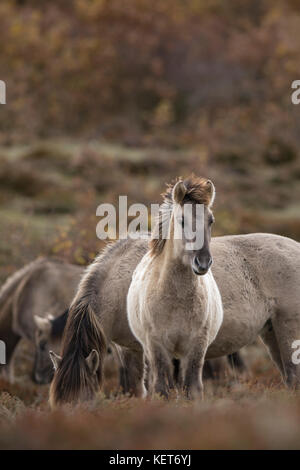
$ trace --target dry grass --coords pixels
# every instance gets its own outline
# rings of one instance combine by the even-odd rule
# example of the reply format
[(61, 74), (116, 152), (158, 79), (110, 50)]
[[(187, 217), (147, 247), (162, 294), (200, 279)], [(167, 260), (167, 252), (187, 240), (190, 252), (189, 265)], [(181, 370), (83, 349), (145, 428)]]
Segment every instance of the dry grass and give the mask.
[(173, 399), (168, 404), (161, 400), (145, 401), (125, 397), (109, 398), (100, 397), (88, 407), (66, 408), (53, 412), (49, 411), (45, 400), (26, 407), (20, 399), (5, 392), (1, 393), (0, 423), (0, 448), (5, 449), (185, 449), (262, 449), (299, 448), (300, 430), (300, 397), (284, 389), (278, 384), (263, 386), (255, 380), (218, 387), (201, 403), (189, 403), (182, 399)]
[(181, 397), (172, 397), (168, 403), (158, 397), (154, 401), (138, 399), (115, 395), (117, 381), (115, 365), (108, 364), (106, 368), (106, 384), (93, 403), (73, 408), (67, 406), (53, 412), (49, 408), (47, 400), (47, 387), (34, 386), (24, 375), (18, 377), (16, 384), (12, 385), (4, 380), (0, 380), (0, 449), (300, 449), (300, 395), (285, 389), (278, 374), (261, 348), (255, 345), (245, 352), (250, 368), (247, 377), (237, 377), (231, 374), (216, 383), (211, 381), (207, 382), (204, 402), (190, 402)]

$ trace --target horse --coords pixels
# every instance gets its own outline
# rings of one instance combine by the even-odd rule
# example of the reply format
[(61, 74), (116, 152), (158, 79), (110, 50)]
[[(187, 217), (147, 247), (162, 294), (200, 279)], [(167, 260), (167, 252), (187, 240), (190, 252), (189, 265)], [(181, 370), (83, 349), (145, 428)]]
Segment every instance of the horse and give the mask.
[[(209, 356), (214, 357), (234, 353), (247, 344), (251, 344), (260, 335), (269, 350), (271, 357), (281, 372), (284, 380), (289, 386), (298, 381), (299, 372), (291, 360), (291, 338), (300, 334), (298, 326), (299, 296), (297, 288), (299, 284), (299, 243), (287, 238), (276, 235), (259, 233), (255, 234), (213, 237), (210, 244), (212, 256), (215, 261), (211, 268), (220, 291), (223, 305), (224, 317), (220, 332), (215, 341), (208, 350)], [(134, 371), (129, 374), (127, 387), (135, 394), (144, 393), (143, 378), (144, 369), (142, 346), (130, 329), (126, 315), (126, 298), (134, 269), (148, 250), (149, 240), (141, 238), (134, 240), (129, 238), (110, 245), (94, 261), (87, 269), (71, 305), (62, 341), (62, 356), (52, 355), (55, 370), (54, 378), (50, 387), (49, 401), (52, 407), (67, 402), (76, 402), (94, 397), (101, 384), (103, 359), (106, 341), (113, 341), (124, 349), (123, 364), (126, 370)], [(221, 345), (214, 349), (214, 344), (219, 345), (219, 334), (222, 339)], [(157, 246), (162, 246), (163, 242), (159, 241)], [(289, 324), (295, 328), (294, 333)]]
[[(52, 361), (49, 355), (49, 349), (59, 354), (62, 335), (68, 317), (68, 307), (76, 292), (77, 287), (84, 272), (84, 268), (64, 262), (56, 258), (38, 258), (10, 276), (2, 286), (0, 292), (0, 339), (6, 344), (6, 364), (1, 366), (0, 370), (10, 381), (14, 382), (14, 353), (21, 339), (25, 339), (34, 345), (34, 357), (32, 375), (32, 380), (38, 384), (47, 384), (51, 382), (54, 373)], [(120, 388), (127, 394), (127, 372), (122, 365), (121, 351), (116, 351), (115, 348), (109, 348), (119, 366)], [(213, 365), (207, 365), (207, 377), (213, 378), (220, 375), (226, 366), (219, 363), (218, 370), (212, 370)]]
[[(58, 403), (82, 401), (94, 397), (100, 386), (103, 374), (103, 364), (106, 353), (106, 347), (109, 343), (117, 352), (121, 362), (120, 373), (120, 387), (124, 393), (139, 396), (144, 393), (143, 375), (144, 371), (143, 351), (140, 344), (133, 335), (128, 324), (126, 305), (127, 295), (134, 269), (147, 251), (150, 234), (147, 240), (143, 238), (120, 240), (107, 246), (87, 269), (79, 285), (78, 290), (70, 306), (61, 344), (62, 356), (53, 351), (50, 354), (55, 370), (54, 378), (50, 387), (50, 403), (54, 408)], [(223, 373), (226, 366), (226, 360), (222, 359), (205, 365), (206, 378), (217, 378)], [(244, 371), (245, 365), (240, 356), (236, 354), (228, 359), (229, 363), (233, 363), (237, 370)], [(45, 329), (51, 330), (51, 324)]]
[[(172, 362), (174, 357), (180, 360), (180, 377), (184, 389), (188, 397), (195, 397), (203, 394), (202, 373), (207, 349), (215, 339), (223, 321), (223, 307), (220, 292), (211, 270), (212, 259), (210, 251), (211, 227), (213, 222), (212, 207), (215, 195), (215, 189), (212, 182), (204, 178), (191, 177), (183, 181), (178, 181), (167, 194), (159, 228), (163, 231), (163, 224), (168, 225), (168, 231), (165, 238), (152, 238), (152, 250), (145, 255), (134, 272), (127, 299), (128, 319), (132, 331), (141, 344), (150, 367), (152, 391), (168, 398), (170, 389), (174, 389)], [(197, 221), (194, 209), (193, 220), (183, 215), (182, 208), (185, 204), (196, 205), (204, 204), (204, 215), (202, 223), (204, 236), (202, 242), (196, 247), (194, 242), (188, 250), (186, 234), (176, 238), (176, 229), (184, 226), (186, 232), (187, 225)]]
[(35, 344), (35, 356), (32, 374), (34, 382), (42, 384), (51, 382), (53, 374), (53, 366), (49, 356), (49, 349), (59, 350), (61, 336), (66, 322), (67, 312), (60, 314), (66, 310), (75, 294), (78, 284), (85, 268), (62, 262), (58, 259), (38, 258), (9, 277), (0, 289), (0, 339), (6, 343), (6, 365), (1, 367), (1, 371), (13, 382), (13, 356), (19, 341), (23, 338)]
[[(212, 208), (215, 192), (213, 183), (209, 180), (192, 176), (184, 180), (180, 180), (166, 192), (161, 210), (158, 234), (165, 230), (167, 237), (153, 237), (149, 249), (135, 270), (129, 290), (127, 303), (129, 324), (136, 338), (143, 347), (153, 378), (151, 392), (167, 397), (174, 386), (172, 374), (172, 357), (180, 358), (180, 372), (181, 384), (187, 397), (194, 398), (203, 395), (202, 373), (204, 357), (212, 358), (229, 354), (254, 341), (259, 334), (268, 348), (287, 385), (299, 388), (300, 380), (300, 366), (294, 363), (292, 359), (294, 341), (300, 338), (300, 296), (299, 292), (300, 272), (300, 244), (287, 238), (269, 234), (263, 234), (217, 237), (210, 242), (210, 228), (213, 222)], [(199, 204), (204, 205), (204, 214), (197, 228), (204, 231), (203, 244), (196, 248), (188, 242), (184, 232), (180, 238), (174, 235), (179, 232), (181, 224), (198, 224), (195, 209), (190, 220), (182, 216), (182, 209), (185, 204), (191, 204), (194, 209)], [(215, 264), (211, 270), (212, 258)]]
[[(1, 372), (12, 382), (14, 381), (13, 370), (13, 360), (15, 349), (22, 338), (34, 344), (34, 355), (33, 368), (31, 377), (36, 384), (43, 385), (50, 383), (54, 375), (53, 365), (49, 353), (50, 349), (59, 353), (61, 340), (68, 314), (68, 307), (75, 294), (81, 277), (84, 271), (83, 267), (67, 263), (55, 258), (38, 258), (10, 276), (1, 288), (0, 297), (0, 339), (6, 344), (6, 364), (1, 366)], [(121, 366), (119, 353), (112, 354), (120, 366), (121, 388), (126, 382), (125, 372)]]

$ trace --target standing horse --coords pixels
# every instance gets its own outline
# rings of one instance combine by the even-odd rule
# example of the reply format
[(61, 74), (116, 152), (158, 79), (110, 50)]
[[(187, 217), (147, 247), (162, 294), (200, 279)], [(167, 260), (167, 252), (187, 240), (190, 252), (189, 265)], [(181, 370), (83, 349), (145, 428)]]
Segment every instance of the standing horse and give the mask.
[[(271, 356), (281, 371), (285, 381), (290, 384), (300, 382), (300, 373), (291, 360), (292, 348), (292, 338), (300, 338), (300, 295), (298, 287), (300, 282), (300, 248), (298, 243), (287, 238), (268, 234), (251, 234), (212, 238), (210, 247), (214, 263), (211, 269), (222, 296), (224, 315), (222, 326), (216, 339), (209, 348), (207, 357), (217, 357), (238, 351), (242, 347), (253, 342), (260, 335), (269, 349)], [(50, 403), (52, 407), (65, 402), (75, 402), (94, 397), (101, 384), (103, 359), (106, 352), (104, 343), (112, 341), (122, 347), (124, 369), (129, 371), (127, 389), (136, 394), (143, 394), (143, 351), (140, 343), (130, 330), (126, 313), (126, 298), (134, 270), (148, 250), (148, 239), (127, 239), (112, 244), (88, 267), (82, 279), (75, 297), (71, 305), (62, 341), (62, 356), (51, 355), (56, 369), (50, 391)], [(164, 241), (157, 240), (157, 247), (163, 247)], [(165, 198), (168, 206), (170, 198), (170, 190)]]
[[(120, 384), (123, 392), (139, 396), (144, 393), (143, 374), (144, 370), (143, 351), (140, 344), (133, 335), (128, 324), (126, 305), (127, 294), (134, 270), (148, 249), (148, 240), (142, 239), (134, 240), (129, 238), (107, 246), (103, 251), (87, 269), (79, 285), (78, 290), (69, 310), (62, 340), (62, 358), (56, 352), (50, 352), (55, 371), (54, 378), (50, 388), (50, 404), (54, 406), (60, 403), (82, 401), (92, 398), (98, 390), (102, 380), (103, 372), (103, 364), (106, 353), (106, 345), (112, 343), (116, 345), (122, 366), (120, 370)], [(226, 364), (223, 358), (206, 365), (206, 378), (213, 378), (220, 374), (220, 369), (224, 370)], [(238, 355), (229, 358), (241, 372), (245, 368)], [(44, 329), (50, 333), (52, 328), (49, 320), (44, 320)], [(46, 354), (46, 349), (38, 354)], [(59, 322), (59, 316), (54, 322)], [(64, 314), (61, 322), (65, 321)]]
[[(260, 334), (270, 349), (272, 356), (289, 386), (300, 386), (300, 367), (292, 362), (293, 341), (300, 338), (300, 297), (299, 293), (300, 271), (300, 244), (286, 238), (262, 234), (234, 237), (222, 237), (215, 239), (213, 246), (215, 263), (214, 276), (210, 268), (212, 261), (210, 250), (210, 225), (212, 221), (211, 206), (214, 196), (213, 183), (202, 178), (191, 177), (184, 181), (179, 181), (166, 195), (161, 215), (160, 230), (168, 223), (168, 237), (153, 239), (150, 250), (143, 258), (135, 271), (128, 295), (128, 317), (131, 328), (135, 336), (142, 345), (153, 375), (153, 390), (167, 397), (172, 386), (171, 361), (174, 356), (181, 359), (181, 375), (187, 396), (196, 396), (203, 393), (201, 375), (204, 357), (210, 358), (228, 354), (251, 342)], [(187, 242), (184, 236), (180, 240), (175, 238), (174, 234), (182, 222), (181, 207), (185, 203), (205, 205), (204, 220), (204, 243), (200, 250), (186, 250)], [(224, 312), (223, 318), (221, 298), (217, 286), (218, 285), (222, 293)], [(195, 221), (184, 219), (184, 223), (190, 223)]]
[[(163, 224), (169, 224), (165, 239), (153, 239), (151, 251), (144, 256), (135, 271), (128, 294), (128, 317), (130, 326), (135, 336), (143, 346), (144, 352), (150, 367), (152, 378), (151, 383), (155, 392), (167, 397), (170, 388), (174, 388), (172, 368), (172, 361), (174, 357), (181, 360), (180, 366), (184, 389), (190, 398), (202, 393), (202, 372), (207, 349), (215, 339), (223, 320), (223, 310), (221, 296), (211, 270), (212, 259), (210, 251), (211, 227), (213, 220), (211, 208), (214, 200), (215, 190), (212, 182), (203, 178), (192, 177), (184, 181), (178, 181), (169, 193), (162, 210), (160, 229), (163, 230)], [(201, 225), (204, 234), (203, 241), (195, 250), (195, 242), (188, 251), (186, 248), (188, 241), (182, 231), (183, 238), (174, 235), (184, 224), (185, 234), (192, 231), (192, 224), (199, 225), (196, 214), (197, 204), (204, 204), (204, 215)], [(193, 210), (192, 218), (183, 216), (182, 209), (185, 204), (190, 204)]]

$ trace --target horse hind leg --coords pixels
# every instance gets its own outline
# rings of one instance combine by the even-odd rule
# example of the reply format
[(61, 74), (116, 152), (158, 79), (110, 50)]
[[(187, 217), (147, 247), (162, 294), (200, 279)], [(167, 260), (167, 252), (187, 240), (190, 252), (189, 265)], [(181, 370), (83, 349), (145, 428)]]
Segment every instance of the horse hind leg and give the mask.
[(236, 369), (241, 374), (247, 371), (247, 367), (243, 358), (240, 352), (236, 352), (227, 356), (227, 360), (232, 369)]
[(203, 372), (202, 372), (204, 381), (205, 380), (211, 380), (215, 378), (215, 373), (212, 361), (210, 360), (205, 360), (203, 368)]
[(276, 366), (279, 370), (281, 374), (284, 381), (286, 381), (285, 369), (282, 361), (281, 354), (275, 332), (273, 326), (272, 321), (268, 320), (260, 334), (260, 336), (269, 353), (270, 356)]
[(272, 323), (278, 344), (284, 371), (284, 377), (287, 386), (291, 388), (300, 389), (300, 365), (294, 359), (295, 348), (293, 350), (293, 345), (296, 340), (300, 340), (300, 320), (298, 314), (291, 315), (284, 312), (278, 312), (272, 320)]
[(145, 389), (143, 381), (144, 371), (143, 352), (122, 348), (122, 364), (120, 368), (120, 386), (124, 394), (134, 395), (135, 396), (140, 397), (145, 395)]

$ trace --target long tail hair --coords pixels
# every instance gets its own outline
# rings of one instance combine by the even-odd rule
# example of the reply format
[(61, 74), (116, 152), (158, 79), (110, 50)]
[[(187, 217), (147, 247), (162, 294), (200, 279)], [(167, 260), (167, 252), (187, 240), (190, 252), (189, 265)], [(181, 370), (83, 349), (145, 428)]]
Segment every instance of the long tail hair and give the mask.
[[(50, 403), (52, 407), (60, 403), (76, 402), (82, 397), (86, 400), (92, 398), (97, 388), (101, 386), (103, 375), (103, 363), (106, 352), (106, 339), (99, 320), (90, 303), (87, 298), (82, 297), (70, 307), (67, 323), (64, 332), (62, 342), (62, 357), (54, 376), (50, 391)], [(86, 359), (94, 348), (98, 352), (99, 360), (99, 365), (93, 377), (91, 375)]]

